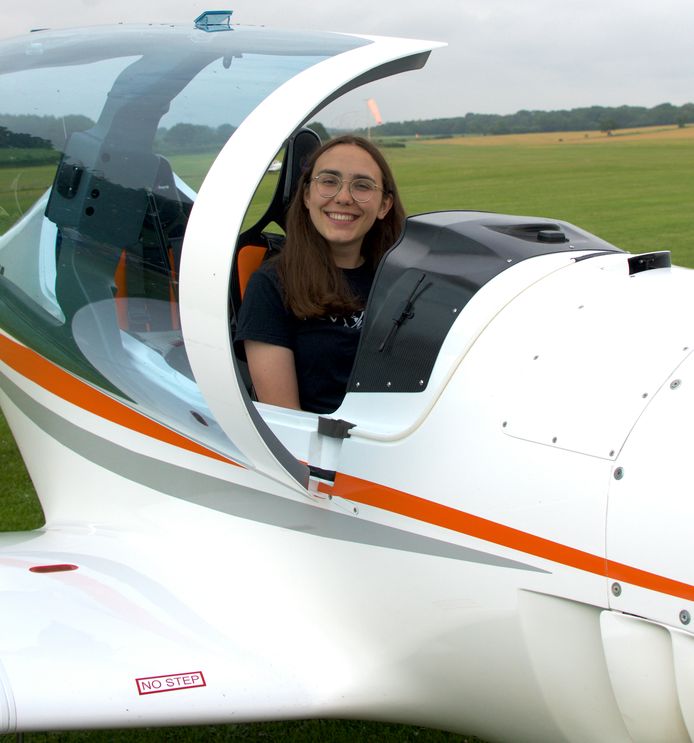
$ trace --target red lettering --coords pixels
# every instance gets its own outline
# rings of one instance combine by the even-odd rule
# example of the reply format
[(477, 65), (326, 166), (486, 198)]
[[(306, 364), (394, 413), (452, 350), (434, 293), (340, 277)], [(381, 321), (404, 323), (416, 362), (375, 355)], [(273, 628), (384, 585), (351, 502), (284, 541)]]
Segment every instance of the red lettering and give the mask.
[(204, 677), (201, 672), (193, 672), (186, 674), (181, 674), (166, 676), (142, 678), (136, 679), (138, 690), (140, 694), (148, 694), (155, 693), (159, 691), (168, 691), (190, 687), (198, 687), (206, 685)]

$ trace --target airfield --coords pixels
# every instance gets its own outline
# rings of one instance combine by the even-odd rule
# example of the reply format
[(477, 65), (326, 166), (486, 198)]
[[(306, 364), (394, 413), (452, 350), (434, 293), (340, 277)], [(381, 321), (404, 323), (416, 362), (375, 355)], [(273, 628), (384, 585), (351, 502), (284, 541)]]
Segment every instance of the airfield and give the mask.
[(694, 127), (680, 127), (672, 126), (657, 126), (634, 129), (615, 129), (609, 135), (605, 132), (593, 131), (543, 132), (524, 134), (514, 134), (483, 136), (452, 137), (448, 139), (427, 140), (432, 143), (440, 143), (445, 142), (470, 146), (486, 145), (491, 146), (499, 146), (515, 144), (523, 146), (540, 146), (560, 143), (573, 144), (607, 144), (616, 140), (621, 142), (628, 141), (640, 141), (655, 140), (659, 141), (690, 140), (694, 139)]
[[(408, 213), (450, 209), (469, 209), (522, 214), (567, 220), (631, 252), (671, 250), (674, 263), (694, 268), (694, 214), (690, 176), (694, 165), (694, 126), (594, 132), (573, 132), (434, 139), (383, 140), (384, 152), (393, 167)], [(315, 721), (172, 730), (80, 733), (24, 734), (26, 742), (129, 741), (248, 741), (367, 741), (386, 740), (428, 743), (475, 742), (475, 738), (400, 726)], [(41, 511), (4, 420), (0, 420), (0, 463), (2, 467), (0, 528), (10, 531), (34, 528), (42, 524)], [(54, 166), (37, 165), (32, 167), (0, 166), (0, 192), (14, 194), (14, 202), (0, 205), (0, 213), (26, 209), (51, 182)], [(196, 189), (212, 154), (172, 155), (170, 159), (176, 171)], [(276, 176), (269, 172), (259, 189), (258, 202), (262, 203)], [(15, 735), (0, 736), (0, 741), (15, 740)]]

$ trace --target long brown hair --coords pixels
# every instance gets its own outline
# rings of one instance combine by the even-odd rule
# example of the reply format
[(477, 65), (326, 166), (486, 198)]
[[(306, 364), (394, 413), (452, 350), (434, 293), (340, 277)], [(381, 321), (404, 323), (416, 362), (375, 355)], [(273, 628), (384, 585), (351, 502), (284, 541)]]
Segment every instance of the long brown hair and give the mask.
[(304, 202), (304, 193), (310, 184), (315, 164), (320, 156), (337, 145), (355, 145), (365, 150), (373, 159), (381, 171), (384, 192), (392, 197), (392, 206), (384, 218), (377, 220), (364, 238), (362, 245), (362, 256), (373, 271), (385, 253), (397, 240), (403, 228), (405, 213), (390, 167), (378, 147), (362, 137), (346, 135), (329, 140), (312, 155), (300, 177), (295, 195), (287, 213), (285, 246), (277, 260), (278, 272), (284, 291), (284, 298), (288, 308), (298, 317), (317, 317), (329, 314), (346, 314), (362, 309), (362, 304), (351, 292), (340, 269), (334, 263), (328, 243), (315, 228)]

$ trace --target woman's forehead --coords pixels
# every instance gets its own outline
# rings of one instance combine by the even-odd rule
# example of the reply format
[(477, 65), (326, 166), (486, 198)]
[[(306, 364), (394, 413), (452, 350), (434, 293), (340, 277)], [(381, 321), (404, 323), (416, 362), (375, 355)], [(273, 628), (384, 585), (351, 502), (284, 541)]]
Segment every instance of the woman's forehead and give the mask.
[(372, 156), (360, 146), (351, 144), (339, 144), (326, 151), (317, 159), (314, 168), (315, 173), (327, 170), (343, 176), (357, 177), (364, 176), (376, 179), (381, 177), (380, 168)]

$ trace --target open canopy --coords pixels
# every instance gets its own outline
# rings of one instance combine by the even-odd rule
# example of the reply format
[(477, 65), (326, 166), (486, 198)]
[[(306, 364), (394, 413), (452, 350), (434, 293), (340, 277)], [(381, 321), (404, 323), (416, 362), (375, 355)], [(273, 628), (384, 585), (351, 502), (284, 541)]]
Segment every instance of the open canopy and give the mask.
[(259, 419), (237, 374), (229, 336), (229, 289), (236, 244), (254, 194), (283, 142), (332, 99), (364, 83), (423, 65), (433, 44), (408, 40), (369, 38), (337, 33), (311, 33), (215, 24), (215, 34), (199, 22), (198, 27), (123, 26), (34, 33), (0, 45), (1, 131), (17, 149), (16, 175), (0, 198), (0, 262), (3, 266), (0, 322), (7, 332), (43, 356), (151, 418), (229, 458), (294, 487), (304, 487), (305, 473)]

